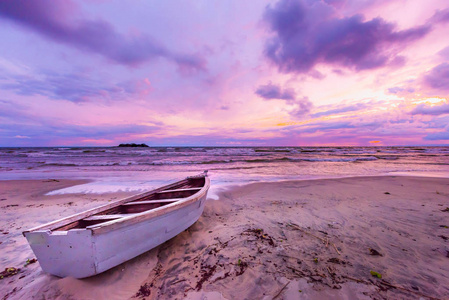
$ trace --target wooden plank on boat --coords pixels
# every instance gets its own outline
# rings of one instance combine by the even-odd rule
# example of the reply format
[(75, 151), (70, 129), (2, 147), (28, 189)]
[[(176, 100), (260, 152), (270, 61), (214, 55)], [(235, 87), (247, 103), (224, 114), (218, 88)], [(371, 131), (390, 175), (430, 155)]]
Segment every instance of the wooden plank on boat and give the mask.
[[(190, 196), (183, 201), (179, 201), (174, 205), (161, 206), (156, 208), (145, 211), (137, 214), (135, 217), (127, 219), (127, 222), (122, 222), (122, 219), (115, 219), (104, 223), (88, 226), (85, 228), (93, 231), (93, 235), (102, 234), (106, 232), (113, 231), (125, 225), (135, 224), (147, 219), (160, 217), (161, 215), (168, 214), (189, 205), (193, 202), (200, 201), (207, 193), (208, 188), (209, 190), (210, 183), (208, 183), (206, 188), (203, 193), (197, 194)], [(210, 180), (207, 178), (208, 182)]]
[(152, 200), (142, 201), (136, 201), (123, 204), (124, 206), (135, 205), (150, 204), (154, 204), (169, 203), (174, 202), (185, 199), (187, 198), (174, 198), (172, 199)]
[(181, 184), (186, 184), (189, 180), (185, 179), (178, 182), (172, 183), (154, 190), (141, 193), (131, 197), (122, 199), (117, 201), (100, 206), (71, 216), (66, 218), (61, 219), (42, 225), (32, 228), (23, 232), (23, 234), (27, 233), (31, 231), (48, 230), (61, 230), (69, 224), (76, 221), (95, 214), (108, 209), (118, 206), (124, 203), (140, 199), (141, 198), (147, 197), (157, 193), (160, 191), (165, 190), (172, 188)]
[(201, 190), (201, 187), (195, 187), (193, 188), (178, 189), (166, 190), (157, 192), (157, 194), (170, 193), (176, 192), (193, 191), (197, 191)]
[(104, 220), (109, 220), (122, 218), (132, 216), (136, 214), (112, 214), (110, 215), (95, 215), (88, 217), (83, 220), (87, 221)]

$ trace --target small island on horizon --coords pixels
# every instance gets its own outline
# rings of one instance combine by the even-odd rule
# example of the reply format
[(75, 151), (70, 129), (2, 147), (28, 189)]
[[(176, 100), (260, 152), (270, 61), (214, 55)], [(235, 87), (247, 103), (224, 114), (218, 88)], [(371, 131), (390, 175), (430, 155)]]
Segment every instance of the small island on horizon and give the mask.
[(149, 146), (143, 143), (142, 144), (130, 143), (121, 143), (123, 144), (119, 144), (118, 147), (149, 147)]

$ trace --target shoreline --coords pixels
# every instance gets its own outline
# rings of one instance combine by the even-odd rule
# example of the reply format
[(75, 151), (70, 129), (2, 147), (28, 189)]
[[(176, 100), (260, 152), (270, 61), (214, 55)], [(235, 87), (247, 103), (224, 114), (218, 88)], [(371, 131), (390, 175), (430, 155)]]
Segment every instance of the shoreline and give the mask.
[[(449, 295), (449, 244), (443, 237), (449, 236), (449, 229), (444, 228), (449, 212), (442, 212), (447, 205), (449, 178), (403, 176), (359, 176), (355, 177), (251, 183), (227, 189), (219, 193), (219, 201), (207, 201), (204, 213), (194, 225), (173, 239), (140, 256), (97, 276), (82, 280), (67, 278), (62, 279), (43, 273), (37, 263), (23, 267), (25, 261), (34, 257), (21, 231), (77, 212), (136, 193), (80, 194), (63, 194), (47, 196), (41, 193), (46, 189), (76, 183), (80, 181), (0, 181), (2, 209), (1, 226), (2, 231), (0, 249), (4, 254), (0, 261), (0, 268), (21, 267), (21, 272), (17, 275), (0, 280), (0, 292), (11, 299), (29, 296), (66, 299), (84, 299), (104, 297), (165, 299), (200, 299), (205, 296), (209, 299), (256, 298), (272, 298), (279, 292), (278, 299), (295, 299), (300, 296), (312, 299), (344, 299), (348, 297), (364, 299), (388, 297), (418, 299), (425, 296), (443, 299)], [(382, 279), (372, 276), (370, 270), (382, 274)], [(382, 255), (371, 255), (369, 249), (373, 249)]]
[[(233, 183), (214, 182), (213, 176), (211, 178), (213, 193), (209, 191), (208, 198), (218, 198), (221, 193), (237, 188), (248, 185), (261, 183), (262, 184), (303, 181), (311, 181), (330, 180), (358, 178), (408, 177), (417, 178), (430, 178), (449, 179), (449, 172), (444, 174), (445, 175), (434, 173), (403, 173), (393, 174), (389, 173), (372, 175), (359, 175), (337, 176), (306, 178), (288, 178), (286, 179), (282, 178), (270, 180), (258, 180), (243, 182), (240, 184)], [(102, 182), (100, 180), (79, 178), (73, 179), (62, 179), (58, 178), (44, 179), (38, 179), (0, 179), (0, 188), (3, 188), (7, 182), (12, 183), (27, 183), (50, 182), (59, 183), (58, 185), (54, 185), (52, 189), (50, 189), (41, 195), (49, 196), (82, 195), (88, 194), (95, 195), (122, 193), (127, 194), (139, 194), (153, 189), (160, 186), (150, 186), (150, 188), (128, 189), (103, 190), (99, 191), (88, 190), (84, 190), (72, 192), (58, 192), (58, 191), (82, 185)], [(213, 184), (217, 185), (215, 191)]]

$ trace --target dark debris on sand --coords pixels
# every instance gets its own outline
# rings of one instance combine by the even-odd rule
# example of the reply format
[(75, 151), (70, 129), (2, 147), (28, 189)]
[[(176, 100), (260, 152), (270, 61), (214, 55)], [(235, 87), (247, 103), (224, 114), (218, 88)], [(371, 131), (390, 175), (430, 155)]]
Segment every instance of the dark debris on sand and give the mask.
[(5, 271), (0, 272), (0, 279), (2, 279), (13, 276), (18, 274), (21, 270), (20, 268), (8, 267), (3, 270)]
[(145, 284), (141, 286), (135, 296), (136, 297), (146, 297), (151, 295), (151, 288), (146, 282)]
[(138, 291), (134, 296), (133, 298), (141, 298), (150, 296), (152, 292), (153, 287), (154, 287), (156, 282), (163, 272), (163, 268), (161, 264), (158, 262), (156, 266), (154, 267), (150, 273), (150, 277), (153, 279), (149, 282), (145, 283), (141, 285)]
[(373, 256), (383, 256), (380, 252), (375, 249), (371, 248), (369, 248), (369, 254)]
[(449, 237), (442, 235), (437, 236), (439, 237), (446, 241), (449, 240)]
[[(149, 281), (142, 285), (135, 297), (139, 298), (146, 297), (151, 295), (150, 299), (182, 299), (187, 296), (189, 291), (213, 290), (218, 287), (229, 286), (237, 286), (241, 283), (246, 282), (255, 274), (265, 274), (260, 278), (276, 283), (278, 278), (286, 278), (290, 280), (305, 278), (307, 282), (339, 290), (345, 282), (355, 282), (376, 287), (376, 292), (367, 296), (380, 296), (380, 300), (388, 292), (393, 291), (407, 297), (411, 295), (420, 296), (432, 299), (421, 290), (401, 286), (385, 280), (379, 276), (375, 277), (370, 275), (370, 269), (363, 270), (364, 266), (358, 261), (353, 260), (344, 254), (342, 249), (334, 244), (335, 237), (329, 233), (302, 227), (293, 223), (278, 223), (277, 226), (269, 229), (249, 227), (234, 230), (234, 235), (230, 235), (224, 243), (219, 237), (213, 238), (216, 242), (196, 250), (195, 256), (184, 259), (184, 264), (179, 263), (170, 265), (170, 258), (159, 259), (158, 265), (153, 270)], [(261, 285), (257, 290), (253, 291), (251, 295), (257, 298), (262, 298), (267, 295), (275, 296), (271, 287)], [(301, 249), (288, 247), (287, 239), (301, 239)], [(378, 250), (371, 248), (363, 255), (372, 256), (384, 256)]]
[(274, 247), (276, 246), (274, 242), (272, 237), (265, 233), (264, 234), (264, 230), (259, 228), (257, 229), (256, 229), (250, 228), (252, 229), (248, 229), (242, 232), (241, 235), (248, 235), (256, 237), (256, 239), (263, 241), (266, 241), (270, 246)]

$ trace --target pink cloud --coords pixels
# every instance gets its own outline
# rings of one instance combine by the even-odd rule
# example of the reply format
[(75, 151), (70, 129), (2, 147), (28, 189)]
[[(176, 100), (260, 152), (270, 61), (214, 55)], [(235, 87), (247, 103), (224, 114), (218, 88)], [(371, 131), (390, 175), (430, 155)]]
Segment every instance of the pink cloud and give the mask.
[(420, 104), (415, 107), (411, 113), (415, 115), (417, 114), (424, 115), (432, 115), (436, 116), (438, 115), (449, 114), (449, 103), (446, 101), (445, 103), (437, 105), (430, 106), (425, 104)]
[(424, 87), (441, 94), (448, 95), (449, 93), (449, 63), (441, 63), (428, 72), (423, 76), (423, 81)]

